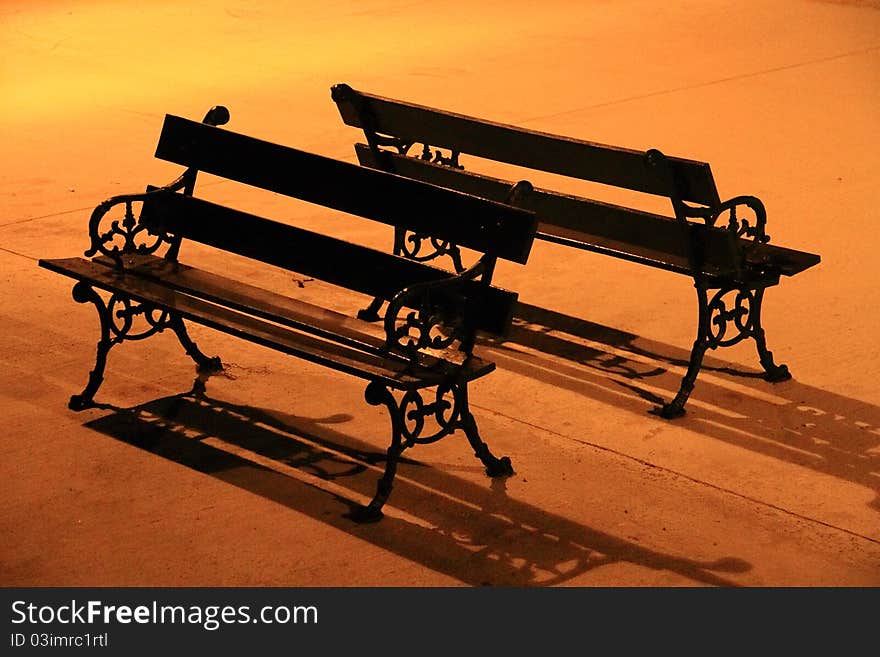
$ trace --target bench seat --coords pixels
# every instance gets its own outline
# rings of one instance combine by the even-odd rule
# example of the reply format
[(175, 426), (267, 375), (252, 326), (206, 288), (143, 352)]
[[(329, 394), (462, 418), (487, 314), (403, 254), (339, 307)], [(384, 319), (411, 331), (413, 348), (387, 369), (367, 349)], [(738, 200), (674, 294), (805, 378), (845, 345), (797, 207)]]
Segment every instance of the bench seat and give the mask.
[[(415, 365), (399, 356), (382, 354), (385, 342), (373, 324), (229, 278), (148, 255), (132, 257), (133, 264), (121, 275), (112, 268), (112, 260), (92, 261), (80, 257), (40, 260), (41, 267), (93, 285), (108, 292), (120, 294), (153, 307), (175, 313), (186, 319), (261, 345), (368, 380), (377, 380), (394, 389), (413, 390), (439, 385), (449, 380), (454, 368), (445, 360), (424, 355)], [(492, 372), (496, 365), (474, 356), (454, 372), (465, 382)]]

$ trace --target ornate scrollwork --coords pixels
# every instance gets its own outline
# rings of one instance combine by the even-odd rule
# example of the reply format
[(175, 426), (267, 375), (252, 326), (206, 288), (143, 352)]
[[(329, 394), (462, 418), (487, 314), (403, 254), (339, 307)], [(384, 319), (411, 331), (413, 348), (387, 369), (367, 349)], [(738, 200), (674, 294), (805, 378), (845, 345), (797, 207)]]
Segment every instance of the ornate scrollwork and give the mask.
[[(457, 339), (465, 350), (471, 349), (475, 329), (468, 320), (468, 300), (462, 289), (463, 283), (479, 276), (483, 270), (482, 261), (457, 276), (444, 280), (412, 285), (396, 295), (391, 301), (385, 315), (384, 324), (387, 347), (392, 351), (401, 353), (416, 361), (424, 349), (448, 349)], [(404, 314), (404, 308), (413, 309)]]
[[(457, 245), (450, 241), (411, 231), (407, 231), (400, 241), (400, 254), (409, 259), (421, 262), (429, 261), (442, 256), (447, 255), (451, 258), (456, 271), (462, 271), (464, 268), (461, 261), (461, 254)], [(423, 253), (423, 247), (426, 249)]]
[(401, 433), (406, 446), (431, 443), (455, 432), (460, 423), (461, 413), (460, 397), (457, 393), (458, 388), (446, 385), (436, 387), (433, 401), (426, 403), (420, 390), (411, 390), (406, 392), (399, 405), (401, 420)]
[[(709, 320), (708, 325), (707, 341), (710, 348), (730, 346), (754, 335), (757, 320), (754, 316), (754, 312), (758, 307), (754, 290), (725, 288), (716, 292), (708, 304), (707, 311)], [(731, 337), (727, 337), (731, 328), (736, 331)], [(734, 299), (730, 300), (730, 295), (735, 295)]]
[[(185, 195), (192, 195), (198, 170), (189, 167), (177, 179), (161, 188), (149, 187), (146, 193), (123, 195), (113, 197), (99, 204), (92, 212), (89, 223), (90, 246), (85, 252), (86, 257), (92, 257), (99, 253), (114, 260), (118, 268), (122, 268), (122, 256), (130, 254), (154, 254), (164, 243), (170, 248), (165, 256), (174, 259), (180, 244), (180, 238), (167, 233), (151, 231), (135, 219), (134, 203), (143, 204), (152, 194), (183, 191)], [(218, 126), (226, 124), (230, 119), (229, 111), (224, 106), (214, 106), (206, 114), (202, 122), (207, 125)], [(121, 205), (123, 209), (121, 216), (110, 212)]]
[[(128, 340), (142, 340), (173, 326), (169, 312), (165, 310), (160, 310), (148, 304), (138, 302), (120, 294), (113, 294), (107, 304), (107, 317), (109, 321), (109, 329), (115, 341)], [(138, 329), (134, 324), (141, 317), (146, 326)]]
[(401, 442), (400, 450), (416, 445), (435, 442), (463, 427), (467, 405), (466, 392), (462, 386), (451, 383), (436, 386), (432, 401), (426, 401), (423, 395), (424, 389), (406, 391), (399, 402), (389, 390), (378, 382), (371, 382), (365, 392), (365, 400), (372, 405), (384, 405), (388, 408)]
[[(142, 194), (124, 195), (111, 198), (98, 205), (91, 214), (89, 225), (90, 247), (84, 252), (88, 258), (100, 253), (113, 259), (120, 266), (122, 255), (135, 254), (154, 254), (164, 243), (173, 249), (180, 239), (165, 232), (153, 233), (135, 219), (134, 205), (143, 203), (155, 190)], [(185, 184), (182, 178), (162, 190), (167, 191), (173, 190), (175, 183)], [(110, 211), (118, 208), (122, 208), (122, 217)]]
[[(715, 208), (709, 220), (709, 224), (713, 226), (727, 213), (726, 229), (738, 237), (750, 238), (757, 243), (765, 243), (770, 241), (770, 236), (766, 234), (766, 210), (760, 199), (752, 196), (738, 196), (726, 201)], [(738, 216), (738, 211), (744, 207), (751, 216)]]
[(464, 169), (464, 166), (459, 163), (459, 159), (460, 152), (450, 149), (450, 153), (447, 157), (438, 147), (433, 151), (431, 146), (427, 143), (423, 144), (422, 152), (419, 158), (425, 161), (458, 169)]
[(391, 136), (381, 135), (372, 131), (367, 131), (366, 136), (371, 148), (377, 149), (380, 146), (386, 146), (396, 149), (400, 155), (406, 155), (412, 146), (414, 142), (405, 140), (401, 138)]
[(392, 441), (387, 451), (385, 472), (377, 485), (377, 491), (369, 505), (355, 510), (352, 515), (359, 522), (375, 522), (383, 516), (381, 510), (391, 491), (398, 461), (402, 452), (415, 444), (434, 442), (460, 429), (464, 431), (476, 457), (485, 465), (487, 474), (493, 477), (511, 476), (514, 472), (509, 457), (497, 458), (479, 436), (475, 421), (469, 409), (467, 383), (451, 378), (437, 386), (432, 401), (426, 402), (421, 389), (407, 390), (399, 403), (390, 389), (378, 380), (371, 381), (365, 391), (365, 400), (372, 406), (384, 405), (388, 409), (392, 423)]
[(402, 352), (413, 359), (418, 358), (420, 351), (424, 349), (444, 350), (449, 347), (458, 339), (462, 339), (458, 329), (464, 322), (463, 312), (456, 310), (456, 303), (448, 299), (441, 303), (438, 294), (426, 293), (417, 310), (409, 311), (401, 318), (401, 306), (392, 306), (386, 314), (385, 320), (386, 338), (392, 350)]

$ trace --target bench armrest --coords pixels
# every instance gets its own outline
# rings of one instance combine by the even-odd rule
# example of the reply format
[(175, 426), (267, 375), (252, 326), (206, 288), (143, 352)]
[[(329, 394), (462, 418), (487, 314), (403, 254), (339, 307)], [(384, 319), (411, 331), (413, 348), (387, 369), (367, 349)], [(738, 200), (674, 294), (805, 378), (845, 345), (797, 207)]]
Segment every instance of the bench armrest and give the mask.
[(476, 335), (476, 324), (472, 317), (474, 310), (474, 301), (464, 288), (469, 287), (472, 295), (474, 289), (471, 282), (485, 274), (488, 268), (482, 259), (471, 267), (447, 279), (414, 284), (405, 288), (392, 297), (385, 315), (384, 324), (387, 350), (404, 355), (412, 360), (417, 360), (424, 349), (447, 350), (457, 339), (460, 350), (470, 357)]
[[(726, 228), (738, 237), (752, 239), (757, 243), (764, 243), (769, 242), (770, 236), (766, 234), (766, 223), (767, 217), (766, 210), (762, 201), (756, 197), (743, 195), (734, 197), (723, 202), (713, 210), (709, 223), (714, 226), (727, 213)], [(751, 212), (751, 217), (738, 215), (738, 208), (748, 208)]]
[[(90, 247), (83, 253), (88, 258), (100, 253), (114, 260), (118, 269), (122, 269), (122, 256), (130, 254), (154, 254), (163, 243), (169, 244), (169, 253), (165, 256), (174, 259), (180, 244), (180, 239), (164, 234), (158, 235), (150, 233), (135, 218), (133, 203), (142, 203), (152, 195), (164, 192), (176, 192), (181, 191), (188, 196), (192, 194), (198, 170), (189, 168), (167, 185), (160, 187), (149, 186), (145, 193), (114, 196), (102, 202), (93, 210), (89, 222)], [(225, 125), (231, 117), (226, 107), (217, 105), (211, 108), (201, 122), (213, 126)], [(108, 213), (117, 206), (125, 205), (122, 217), (107, 218)], [(110, 227), (102, 230), (101, 225), (108, 222)]]
[[(771, 241), (766, 232), (766, 210), (761, 200), (753, 196), (741, 195), (729, 199), (714, 207), (707, 223), (720, 229), (726, 229), (732, 237), (729, 243), (735, 259), (738, 276), (748, 269), (752, 276), (756, 273), (755, 263), (750, 261), (750, 254), (755, 252), (756, 248)], [(773, 276), (778, 274), (770, 263), (763, 262), (759, 268), (762, 276)]]
[(748, 257), (758, 247), (769, 242), (770, 236), (766, 234), (766, 210), (761, 200), (754, 196), (740, 195), (729, 199), (714, 206), (694, 206), (682, 203), (678, 204), (676, 214), (682, 221), (703, 220), (704, 226), (695, 223), (691, 224), (690, 253), (691, 269), (699, 272), (707, 261), (717, 266), (732, 267), (732, 274), (739, 277), (746, 269), (753, 270)]
[[(135, 219), (134, 204), (142, 204), (152, 195), (162, 192), (179, 190), (187, 183), (182, 177), (165, 187), (148, 189), (145, 193), (121, 195), (112, 197), (99, 204), (92, 212), (89, 222), (90, 247), (83, 253), (87, 257), (92, 257), (99, 253), (114, 260), (118, 268), (122, 269), (122, 256), (130, 254), (153, 254), (165, 243), (173, 246), (176, 240), (171, 236), (164, 234), (159, 235), (151, 233)], [(122, 206), (121, 217), (119, 212), (110, 212)]]

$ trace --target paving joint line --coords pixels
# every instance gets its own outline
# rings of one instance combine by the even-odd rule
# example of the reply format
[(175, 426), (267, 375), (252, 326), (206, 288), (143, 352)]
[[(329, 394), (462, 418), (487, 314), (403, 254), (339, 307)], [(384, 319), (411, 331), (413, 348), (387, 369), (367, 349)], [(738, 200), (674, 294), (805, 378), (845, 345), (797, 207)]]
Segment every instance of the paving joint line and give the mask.
[(36, 262), (39, 258), (31, 256), (2, 247), (0, 247), (0, 251), (1, 251)]
[(865, 54), (880, 50), (880, 45), (876, 45), (857, 50), (808, 61), (784, 65), (763, 70), (750, 72), (674, 88), (645, 93), (589, 105), (582, 107), (544, 115), (535, 116), (520, 120), (516, 125), (565, 116), (588, 110), (607, 107), (664, 95), (708, 87), (729, 82), (746, 79), (783, 71)]
[(9, 226), (18, 225), (41, 219), (50, 218), (78, 212), (84, 212), (92, 209), (92, 205), (87, 207), (71, 209), (34, 217), (23, 218), (0, 224), (0, 229)]
[[(18, 225), (42, 219), (50, 218), (78, 212), (84, 212), (93, 210), (96, 206), (86, 206), (86, 207), (70, 209), (33, 217), (27, 217), (13, 220), (6, 223), (0, 223), (0, 229), (9, 226)], [(230, 182), (229, 180), (220, 180), (203, 183), (199, 187), (208, 187), (223, 184)]]
[(780, 512), (803, 521), (815, 524), (865, 540), (876, 545), (880, 545), (880, 540), (859, 533), (821, 520), (809, 517), (771, 503), (751, 497), (727, 488), (696, 478), (673, 469), (658, 465), (615, 449), (571, 436), (506, 414), (493, 409), (471, 403), (472, 406), (516, 422), (545, 432), (560, 438), (591, 447), (679, 477), (692, 482)]

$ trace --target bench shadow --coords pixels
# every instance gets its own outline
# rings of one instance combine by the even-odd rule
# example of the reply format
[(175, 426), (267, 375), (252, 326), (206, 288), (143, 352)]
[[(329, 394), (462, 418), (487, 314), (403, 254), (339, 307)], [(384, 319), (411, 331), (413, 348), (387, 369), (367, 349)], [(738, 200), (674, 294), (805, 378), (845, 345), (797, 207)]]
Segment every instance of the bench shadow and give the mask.
[[(685, 417), (673, 421), (703, 435), (864, 486), (876, 494), (869, 507), (880, 512), (880, 407), (793, 380), (772, 384), (763, 380), (761, 371), (738, 368), (708, 353)], [(643, 337), (535, 306), (520, 304), (511, 332), (504, 340), (487, 342), (499, 366), (519, 374), (590, 397), (636, 413), (646, 413), (646, 405), (640, 399), (656, 405), (673, 398), (689, 359), (689, 352), (678, 347), (648, 340)], [(736, 391), (722, 384), (720, 377), (736, 384)], [(516, 344), (528, 348), (526, 352), (515, 349)], [(721, 375), (713, 381), (708, 372)], [(797, 376), (796, 362), (792, 369)]]
[(483, 486), (412, 459), (402, 460), (389, 506), (394, 507), (379, 524), (357, 525), (347, 518), (358, 496), (369, 499), (384, 461), (384, 450), (333, 429), (348, 417), (313, 418), (281, 415), (275, 411), (209, 398), (198, 381), (193, 391), (158, 399), (130, 408), (99, 405), (111, 413), (87, 423), (87, 427), (283, 505), (471, 586), (549, 586), (562, 584), (598, 567), (623, 561), (650, 569), (674, 572), (695, 585), (736, 586), (733, 575), (751, 570), (749, 562), (730, 556), (711, 561), (701, 561), (657, 551), (506, 496), (505, 481), (487, 479)]

